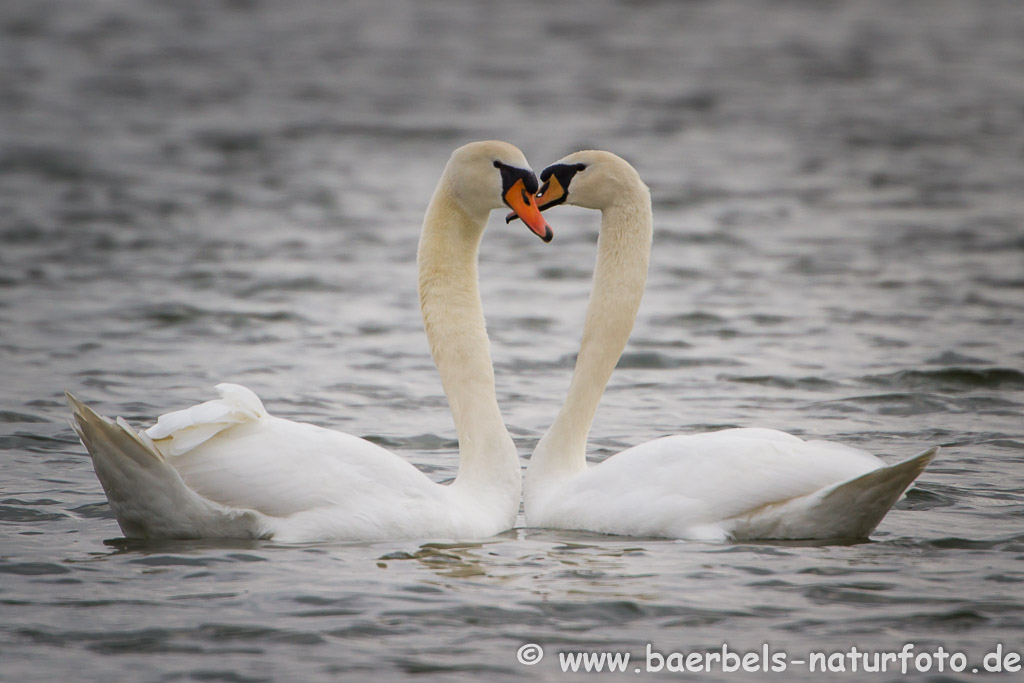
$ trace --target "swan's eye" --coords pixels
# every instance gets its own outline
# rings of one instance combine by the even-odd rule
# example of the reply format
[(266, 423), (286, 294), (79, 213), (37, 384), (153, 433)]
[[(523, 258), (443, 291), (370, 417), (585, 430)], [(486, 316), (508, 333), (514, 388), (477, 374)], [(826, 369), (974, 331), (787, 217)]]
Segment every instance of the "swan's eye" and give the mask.
[(500, 171), (502, 180), (503, 194), (509, 190), (516, 181), (522, 180), (526, 190), (531, 193), (535, 193), (538, 187), (538, 182), (537, 177), (529, 168), (521, 168), (507, 164), (501, 161), (495, 160), (492, 165)]
[(545, 181), (540, 188), (538, 194), (537, 192), (537, 197), (543, 197), (549, 188), (550, 186), (550, 181)]
[(582, 163), (576, 163), (575, 168), (576, 172), (580, 172), (585, 170), (587, 167), (587, 165)]

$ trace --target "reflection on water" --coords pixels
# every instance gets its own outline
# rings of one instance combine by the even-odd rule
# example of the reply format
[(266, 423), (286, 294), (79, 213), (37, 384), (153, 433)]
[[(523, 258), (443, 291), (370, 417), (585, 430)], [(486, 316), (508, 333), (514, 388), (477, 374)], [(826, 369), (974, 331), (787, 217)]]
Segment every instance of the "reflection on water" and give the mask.
[[(2, 674), (11, 680), (104, 679), (319, 680), (329, 678), (559, 678), (555, 656), (527, 668), (514, 658), (524, 642), (554, 650), (735, 649), (891, 649), (906, 641), (981, 656), (997, 642), (1020, 644), (1024, 434), (1022, 168), (1024, 14), (1018, 2), (935, 3), (539, 2), (509, 4), (330, 2), (74, 2), (13, 0), (0, 7), (0, 584)], [(648, 289), (631, 342), (605, 397), (591, 437), (595, 460), (655, 436), (735, 426), (770, 426), (808, 437), (837, 439), (895, 460), (939, 443), (943, 453), (867, 543), (702, 544), (523, 529), (473, 543), (448, 540), (290, 546), (266, 542), (135, 542), (111, 537), (119, 533), (87, 458), (68, 426), (64, 388), (139, 426), (168, 410), (207, 399), (218, 381), (252, 386), (274, 414), (356, 433), (394, 450), (441, 482), (457, 471), (454, 429), (421, 329), (415, 289), (415, 251), (423, 209), (452, 147), (491, 136), (519, 144), (537, 169), (581, 147), (611, 148), (632, 161), (653, 190), (656, 235)], [(549, 215), (556, 237), (549, 246), (495, 217), (481, 248), (481, 282), (503, 414), (524, 457), (553, 418), (572, 369), (591, 275), (597, 217), (562, 207)]]
[(441, 577), (457, 579), (488, 576), (485, 561), (477, 551), (485, 549), (485, 543), (426, 543), (413, 553), (401, 551), (384, 555), (379, 558), (377, 566), (382, 569), (387, 569), (389, 561), (415, 560)]

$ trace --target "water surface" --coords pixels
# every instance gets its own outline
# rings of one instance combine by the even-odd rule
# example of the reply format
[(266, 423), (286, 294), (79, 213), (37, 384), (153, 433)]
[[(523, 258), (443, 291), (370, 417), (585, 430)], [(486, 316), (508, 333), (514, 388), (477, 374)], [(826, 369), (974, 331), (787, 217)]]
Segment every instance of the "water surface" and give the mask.
[[(935, 649), (963, 651), (975, 666), (998, 643), (1024, 652), (1024, 427), (1024, 12), (1020, 3), (615, 2), (425, 3), (325, 2), (89, 2), (13, 0), (0, 9), (0, 656), (3, 679), (278, 680), (384, 677), (559, 679), (558, 650), (693, 651), (721, 648), (809, 651)], [(656, 249), (637, 327), (591, 433), (593, 460), (653, 437), (733, 426), (768, 426), (866, 448), (891, 461), (941, 443), (942, 455), (864, 545), (707, 544), (520, 529), (478, 543), (439, 539), (365, 544), (125, 543), (84, 452), (68, 427), (64, 389), (141, 427), (171, 409), (208, 399), (220, 380), (246, 384), (277, 414), (351, 432), (388, 446), (441, 482), (455, 476), (455, 432), (423, 336), (416, 302), (414, 257), (422, 212), (451, 148), (491, 136), (519, 144), (537, 169), (578, 148), (608, 148), (632, 160), (653, 191)], [(502, 409), (524, 460), (551, 421), (568, 383), (589, 285), (598, 217), (569, 207), (548, 214), (557, 236), (549, 246), (495, 215), (482, 247), (481, 276)], [(542, 644), (549, 656), (530, 668), (515, 659), (523, 643)]]

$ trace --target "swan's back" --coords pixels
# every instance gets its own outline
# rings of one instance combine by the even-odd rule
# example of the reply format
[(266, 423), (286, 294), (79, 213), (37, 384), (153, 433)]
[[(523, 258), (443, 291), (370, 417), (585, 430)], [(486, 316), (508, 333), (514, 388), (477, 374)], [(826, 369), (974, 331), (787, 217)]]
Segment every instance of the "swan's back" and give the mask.
[(643, 536), (720, 539), (729, 537), (734, 520), (769, 506), (777, 506), (884, 467), (885, 463), (870, 453), (831, 442), (805, 441), (789, 434), (769, 429), (731, 429), (706, 434), (666, 436), (631, 448), (560, 482), (551, 482), (552, 495), (545, 495), (543, 483), (529, 519), (530, 525), (588, 529), (593, 531)]
[(413, 465), (371, 442), (348, 434), (270, 416), (228, 428), (190, 452), (168, 458), (187, 484), (200, 494), (228, 505), (250, 508), (275, 517), (284, 517), (319, 507), (343, 507), (368, 514), (402, 492), (413, 502), (438, 502), (443, 491), (422, 485), (430, 483)]
[(290, 421), (268, 415), (252, 392), (236, 385), (218, 385), (221, 398), (162, 416), (155, 426), (139, 434), (125, 422), (108, 420), (69, 396), (75, 412), (76, 428), (89, 449), (98, 475), (124, 533), (130, 537), (251, 537), (293, 541), (426, 537), (486, 537), (502, 531), (499, 513), (480, 506), (455, 487), (438, 485), (405, 460), (364, 439), (309, 424)]

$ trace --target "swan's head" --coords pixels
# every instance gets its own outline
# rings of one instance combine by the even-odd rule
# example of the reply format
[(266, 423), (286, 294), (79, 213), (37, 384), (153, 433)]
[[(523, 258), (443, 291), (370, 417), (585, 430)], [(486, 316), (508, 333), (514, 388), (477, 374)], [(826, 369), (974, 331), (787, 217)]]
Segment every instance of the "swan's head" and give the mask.
[(445, 170), (444, 174), (453, 196), (469, 214), (488, 213), (494, 209), (506, 207), (511, 208), (533, 232), (547, 242), (552, 239), (552, 231), (541, 214), (535, 198), (539, 183), (536, 175), (530, 167), (523, 153), (517, 147), (505, 142), (493, 140), (466, 144), (453, 151)]
[(635, 188), (646, 191), (646, 187), (633, 167), (621, 157), (607, 151), (587, 150), (571, 154), (544, 169), (539, 177), (543, 184), (537, 197), (539, 208), (543, 210), (564, 203), (591, 209), (602, 210), (616, 203), (627, 191)]

